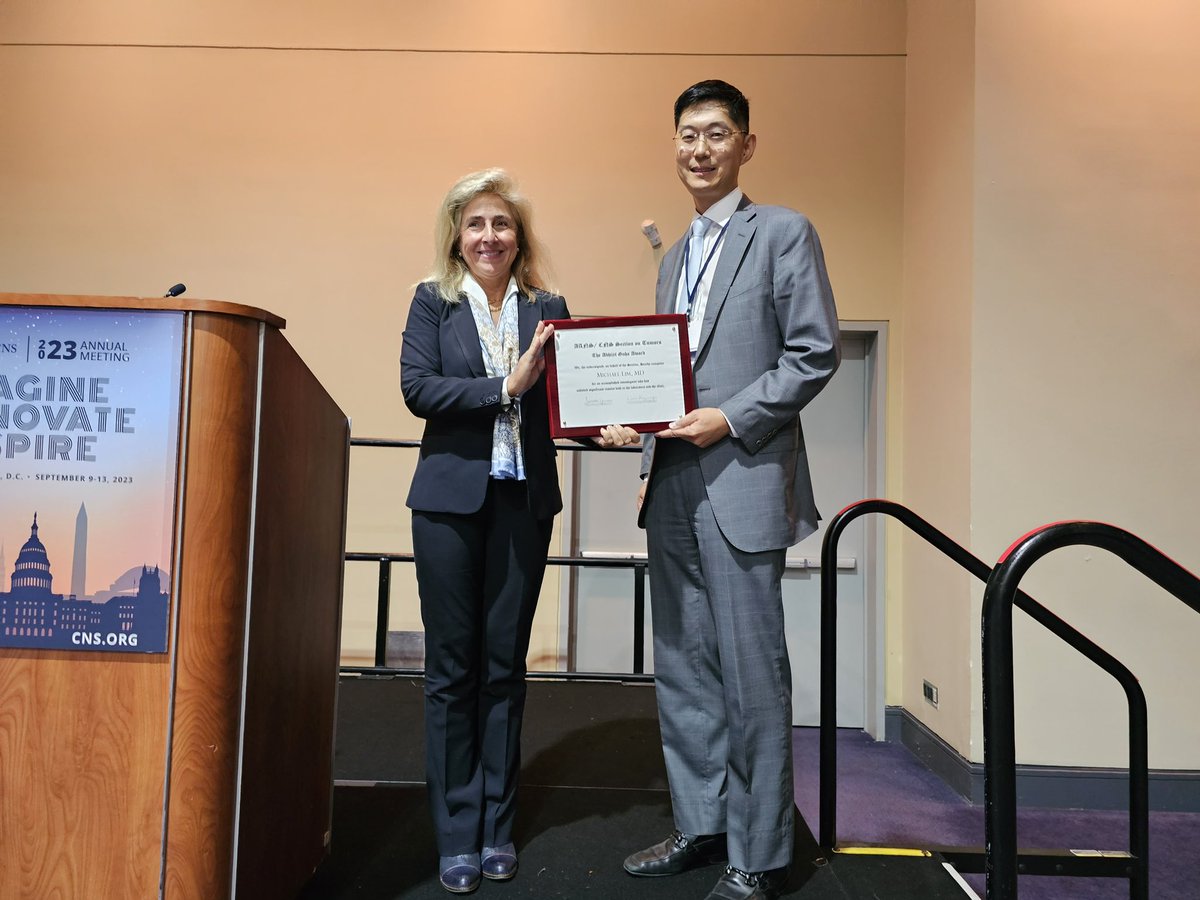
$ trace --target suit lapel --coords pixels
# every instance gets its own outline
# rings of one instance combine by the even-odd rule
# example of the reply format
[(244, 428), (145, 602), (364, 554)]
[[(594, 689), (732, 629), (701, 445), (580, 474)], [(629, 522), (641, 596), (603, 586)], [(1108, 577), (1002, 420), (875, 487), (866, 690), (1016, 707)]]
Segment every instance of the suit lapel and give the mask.
[(744, 196), (738, 209), (729, 220), (707, 301), (697, 352), (702, 353), (727, 297), (734, 278), (741, 266), (748, 247), (756, 229), (754, 205)]
[(656, 297), (656, 313), (661, 314), (675, 314), (683, 263), (683, 248), (687, 239), (686, 235), (670, 249), (664, 262), (664, 270), (667, 274), (667, 280), (661, 284)]
[[(454, 333), (471, 374), (477, 377), (486, 377), (480, 344), (480, 337), (470, 305), (470, 301), (464, 293), (460, 302), (451, 307), (449, 315)], [(542, 316), (540, 304), (528, 302), (528, 298), (517, 295), (519, 349), (523, 353), (530, 345), (536, 327)]]
[(472, 375), (476, 377), (484, 377), (486, 373), (483, 361), (478, 330), (476, 326), (468, 297), (462, 293), (459, 303), (450, 305), (449, 318), (463, 356)]

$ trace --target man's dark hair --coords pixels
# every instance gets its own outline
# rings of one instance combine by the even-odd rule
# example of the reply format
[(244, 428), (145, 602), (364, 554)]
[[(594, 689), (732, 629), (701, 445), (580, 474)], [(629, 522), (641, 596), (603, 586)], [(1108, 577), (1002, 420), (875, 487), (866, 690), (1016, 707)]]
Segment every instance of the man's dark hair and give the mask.
[(749, 132), (749, 102), (739, 89), (724, 81), (718, 80), (706, 80), (693, 85), (685, 90), (676, 100), (674, 108), (674, 121), (677, 129), (682, 114), (692, 106), (707, 103), (713, 103), (721, 105), (739, 130)]

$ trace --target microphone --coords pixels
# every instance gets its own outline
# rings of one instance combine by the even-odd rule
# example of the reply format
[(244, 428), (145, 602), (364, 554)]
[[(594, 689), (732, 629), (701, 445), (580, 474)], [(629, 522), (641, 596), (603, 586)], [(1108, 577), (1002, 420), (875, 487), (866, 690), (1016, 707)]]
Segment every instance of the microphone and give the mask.
[(641, 230), (648, 240), (652, 248), (656, 249), (662, 246), (662, 241), (657, 226), (653, 220), (647, 219), (642, 223)]
[(171, 298), (180, 295), (186, 291), (186, 286), (182, 283), (177, 283), (168, 289), (168, 290), (163, 296), (167, 298)]

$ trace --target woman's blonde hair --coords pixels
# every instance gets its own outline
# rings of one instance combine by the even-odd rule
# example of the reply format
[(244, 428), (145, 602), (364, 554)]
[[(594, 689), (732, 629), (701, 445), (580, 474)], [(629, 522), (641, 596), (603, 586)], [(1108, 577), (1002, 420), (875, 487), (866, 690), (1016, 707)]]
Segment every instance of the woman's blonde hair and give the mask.
[(513, 216), (517, 234), (517, 253), (513, 261), (512, 274), (522, 295), (532, 298), (534, 289), (549, 290), (543, 271), (547, 264), (546, 253), (532, 231), (532, 211), (529, 202), (517, 189), (511, 176), (502, 169), (494, 168), (469, 174), (459, 179), (450, 189), (440, 207), (434, 231), (435, 255), (433, 268), (423, 281), (432, 284), (445, 302), (458, 303), (464, 277), (469, 271), (460, 253), (459, 242), (463, 209), (479, 195), (494, 194), (507, 204)]

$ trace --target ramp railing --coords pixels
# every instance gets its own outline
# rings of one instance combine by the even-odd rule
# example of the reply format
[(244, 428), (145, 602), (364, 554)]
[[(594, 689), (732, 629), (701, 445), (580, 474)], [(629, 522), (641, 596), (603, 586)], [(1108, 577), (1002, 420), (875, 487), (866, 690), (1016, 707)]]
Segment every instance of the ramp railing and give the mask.
[[(931, 847), (964, 872), (990, 872), (990, 859), (996, 848), (991, 829), (1009, 841), (1009, 812), (1012, 808), (1011, 839), (1003, 864), (1017, 866), (1028, 874), (1130, 878), (1132, 900), (1148, 900), (1148, 781), (1146, 700), (1135, 675), (1118, 660), (1011, 583), (1007, 603), (1009, 627), (1014, 605), (1113, 677), (1126, 693), (1129, 717), (1130, 850), (1083, 856), (1064, 850), (1029, 849), (1017, 852), (1015, 826), (1015, 769), (1010, 767), (1012, 805), (1001, 804), (1003, 823), (989, 829), (985, 847)], [(878, 513), (896, 520), (991, 588), (992, 568), (905, 506), (882, 499), (867, 499), (848, 506), (829, 521), (822, 546), (819, 844), (830, 851), (836, 846), (836, 790), (837, 768), (836, 720), (836, 654), (837, 586), (831, 561), (836, 560), (838, 539), (849, 524), (861, 516)], [(1011, 627), (1008, 628), (1008, 706), (996, 706), (1007, 711), (1007, 722), (1001, 718), (992, 728), (1012, 734)], [(985, 727), (987, 704), (987, 643), (985, 639)], [(988, 749), (985, 730), (985, 793), (988, 780)], [(1015, 750), (1004, 765), (1014, 766)]]
[[(1017, 848), (1016, 810), (1017, 806), (1014, 704), (1012, 606), (1025, 610), (1017, 584), (1036, 560), (1059, 548), (1083, 544), (1108, 550), (1190, 607), (1200, 613), (1200, 579), (1137, 536), (1111, 525), (1097, 522), (1075, 521), (1045, 525), (1017, 541), (1002, 557), (987, 580), (983, 603), (983, 686), (986, 854), (985, 868), (988, 900), (1016, 900), (1018, 874), (1024, 870)], [(1130, 702), (1130, 839), (1131, 849), (1130, 896), (1136, 900), (1148, 900), (1148, 788), (1145, 702), (1139, 687), (1137, 706)], [(1080, 650), (1091, 659), (1097, 659), (1096, 653)]]

